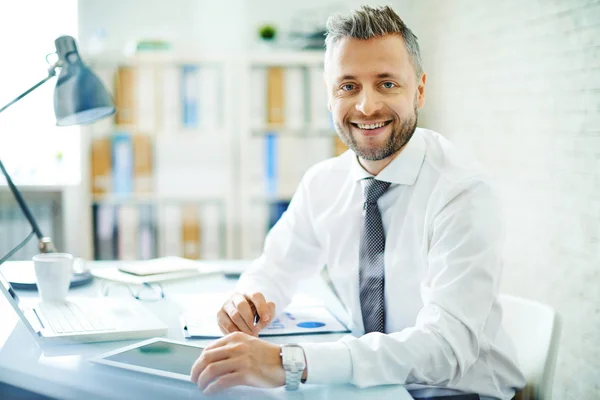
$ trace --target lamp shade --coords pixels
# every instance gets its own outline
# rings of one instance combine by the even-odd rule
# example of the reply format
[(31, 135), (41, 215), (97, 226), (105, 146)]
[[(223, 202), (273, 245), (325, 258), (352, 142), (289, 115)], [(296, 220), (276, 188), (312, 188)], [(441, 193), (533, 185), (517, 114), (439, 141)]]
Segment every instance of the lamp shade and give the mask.
[(54, 108), (56, 119), (56, 125), (61, 126), (87, 124), (111, 115), (116, 111), (112, 98), (98, 77), (88, 68), (84, 65), (79, 55), (74, 39), (69, 36), (61, 36), (55, 40), (56, 49), (62, 68), (58, 78), (54, 92)]

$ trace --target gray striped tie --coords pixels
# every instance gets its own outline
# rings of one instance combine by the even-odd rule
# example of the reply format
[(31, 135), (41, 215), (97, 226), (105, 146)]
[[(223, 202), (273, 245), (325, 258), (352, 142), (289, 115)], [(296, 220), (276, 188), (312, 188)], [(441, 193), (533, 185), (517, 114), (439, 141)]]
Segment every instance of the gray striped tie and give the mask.
[(361, 309), (364, 323), (365, 333), (374, 332), (384, 332), (385, 313), (384, 308), (384, 261), (385, 237), (380, 212), (376, 201), (389, 187), (391, 183), (381, 181), (371, 178), (367, 178), (364, 190), (365, 201), (364, 206), (364, 221), (361, 233), (359, 253), (359, 280)]

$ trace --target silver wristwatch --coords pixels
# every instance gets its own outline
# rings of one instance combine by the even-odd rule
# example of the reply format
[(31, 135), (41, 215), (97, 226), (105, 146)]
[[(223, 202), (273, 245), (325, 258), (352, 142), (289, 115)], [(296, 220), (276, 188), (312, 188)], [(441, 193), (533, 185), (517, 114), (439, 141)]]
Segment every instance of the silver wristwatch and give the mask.
[(281, 346), (281, 352), (280, 354), (283, 367), (285, 371), (285, 386), (286, 390), (297, 390), (303, 373), (306, 367), (306, 364), (304, 350), (299, 344), (285, 344)]

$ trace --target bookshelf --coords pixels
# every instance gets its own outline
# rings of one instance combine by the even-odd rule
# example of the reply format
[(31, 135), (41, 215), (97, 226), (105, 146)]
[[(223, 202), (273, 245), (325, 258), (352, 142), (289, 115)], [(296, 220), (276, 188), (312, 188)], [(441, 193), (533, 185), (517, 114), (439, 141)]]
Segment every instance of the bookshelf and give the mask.
[[(163, 53), (143, 53), (127, 57), (108, 54), (86, 59), (113, 93), (118, 110), (115, 117), (86, 127), (82, 139), (82, 175), (81, 196), (86, 212), (83, 231), (87, 233), (85, 240), (85, 257), (105, 259), (110, 252), (116, 258), (180, 255), (192, 258), (252, 258), (260, 255), (265, 234), (285, 209), (305, 171), (312, 165), (342, 151), (330, 121), (322, 75), (323, 52), (318, 51), (298, 51), (230, 56)], [(101, 256), (99, 234), (107, 240), (111, 237), (113, 249)], [(151, 218), (149, 233), (142, 234), (140, 220)], [(194, 227), (181, 213), (189, 209), (198, 226)], [(99, 162), (99, 154), (110, 154), (113, 158)], [(145, 240), (146, 254), (141, 256), (140, 242)], [(193, 244), (184, 239), (176, 243), (186, 231)], [(129, 154), (130, 160), (118, 161), (121, 154)], [(139, 211), (145, 207), (146, 215), (142, 218)], [(110, 230), (107, 220), (115, 220)]]

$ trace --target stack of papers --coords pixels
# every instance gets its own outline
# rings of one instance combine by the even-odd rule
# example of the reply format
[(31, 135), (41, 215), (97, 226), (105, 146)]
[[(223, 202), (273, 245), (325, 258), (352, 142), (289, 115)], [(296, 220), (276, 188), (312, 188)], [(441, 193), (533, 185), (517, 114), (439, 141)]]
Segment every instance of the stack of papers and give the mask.
[(222, 273), (221, 268), (216, 264), (208, 264), (179, 257), (164, 257), (155, 259), (140, 261), (125, 261), (116, 263), (116, 266), (104, 268), (95, 268), (91, 270), (92, 275), (99, 278), (130, 284), (138, 284), (158, 282), (184, 278), (200, 275)]

